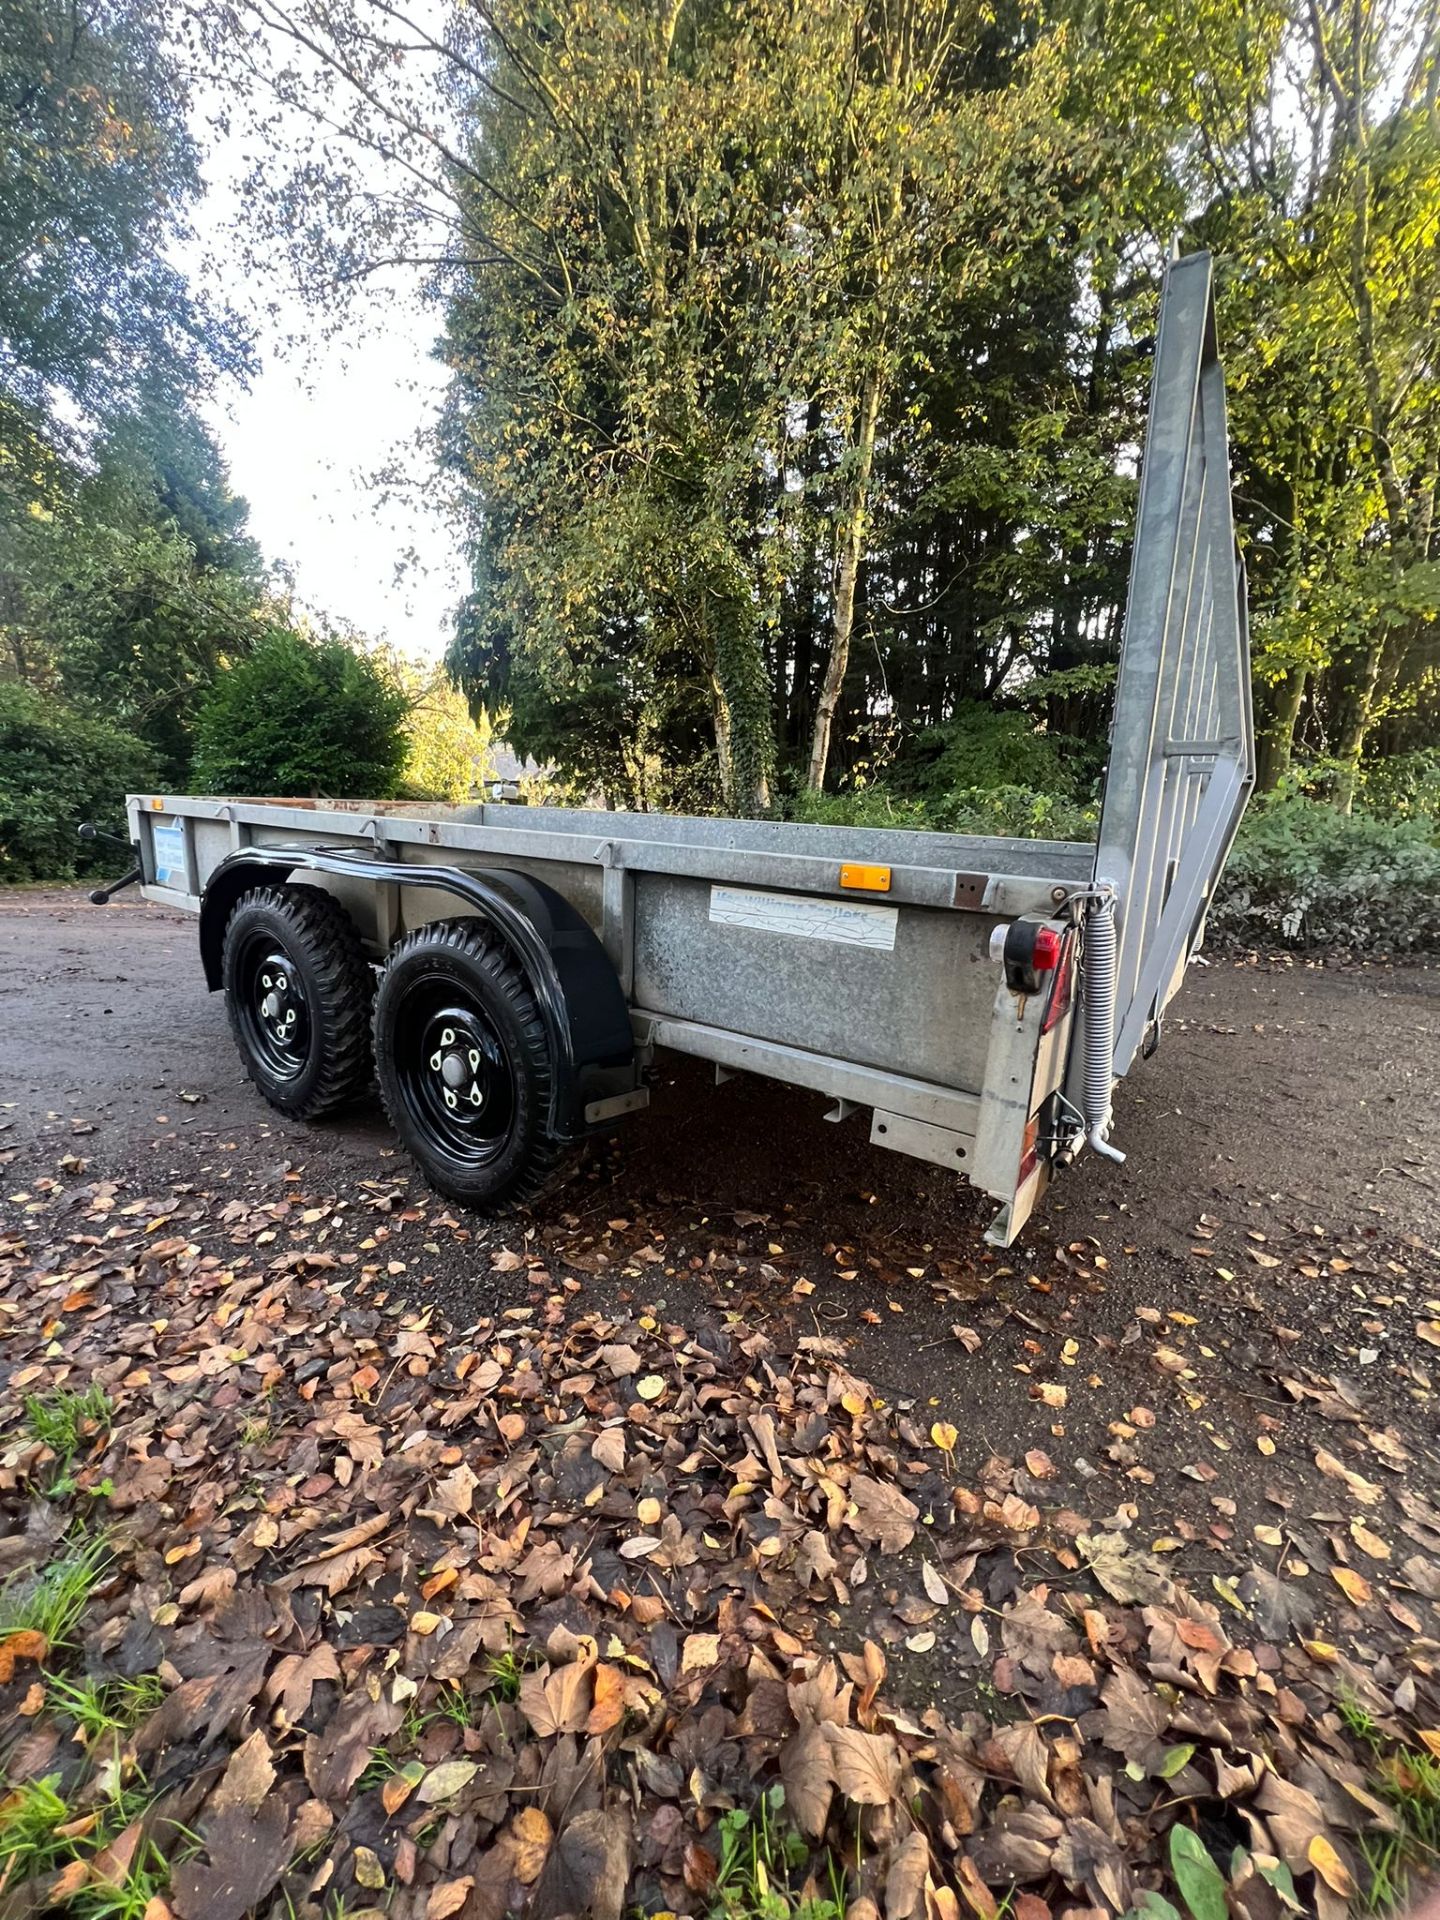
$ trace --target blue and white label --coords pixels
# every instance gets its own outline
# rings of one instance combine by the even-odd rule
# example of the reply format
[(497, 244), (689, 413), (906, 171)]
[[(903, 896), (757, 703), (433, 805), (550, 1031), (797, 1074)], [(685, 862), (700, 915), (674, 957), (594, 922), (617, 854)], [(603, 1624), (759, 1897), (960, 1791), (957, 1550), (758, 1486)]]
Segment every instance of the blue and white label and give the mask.
[(157, 822), (153, 825), (153, 842), (155, 869), (155, 885), (186, 892), (187, 882), (183, 825), (177, 821)]
[(898, 909), (864, 902), (835, 900), (816, 895), (783, 894), (716, 884), (711, 887), (709, 918), (711, 922), (761, 932), (814, 939), (875, 950), (894, 950)]

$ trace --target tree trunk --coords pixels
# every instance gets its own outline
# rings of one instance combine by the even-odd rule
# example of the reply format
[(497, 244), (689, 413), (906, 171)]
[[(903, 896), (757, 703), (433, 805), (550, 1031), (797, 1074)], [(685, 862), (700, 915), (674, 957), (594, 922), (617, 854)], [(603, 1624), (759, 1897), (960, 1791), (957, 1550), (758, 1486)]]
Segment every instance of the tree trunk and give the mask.
[(833, 725), (848, 665), (854, 618), (856, 584), (863, 547), (880, 400), (880, 375), (877, 367), (868, 373), (862, 392), (856, 444), (856, 468), (849, 506), (842, 521), (829, 652), (816, 715), (806, 786), (813, 792), (823, 791)]
[(1356, 676), (1348, 691), (1345, 715), (1337, 745), (1337, 757), (1342, 765), (1336, 793), (1337, 804), (1345, 814), (1352, 811), (1358, 785), (1361, 756), (1374, 718), (1375, 699), (1385, 648), (1384, 629), (1368, 643), (1360, 660)]
[(732, 784), (731, 729), (729, 706), (719, 680), (712, 670), (711, 679), (712, 709), (722, 802), (728, 809)]
[(769, 777), (774, 755), (774, 730), (769, 686), (753, 608), (722, 593), (710, 592), (704, 602), (704, 618), (710, 642), (712, 707), (725, 810), (742, 818), (766, 813), (770, 806)]
[(1258, 745), (1257, 786), (1261, 792), (1272, 791), (1290, 770), (1294, 736), (1308, 681), (1308, 668), (1296, 666), (1281, 683), (1276, 694), (1275, 710), (1270, 724), (1261, 734)]

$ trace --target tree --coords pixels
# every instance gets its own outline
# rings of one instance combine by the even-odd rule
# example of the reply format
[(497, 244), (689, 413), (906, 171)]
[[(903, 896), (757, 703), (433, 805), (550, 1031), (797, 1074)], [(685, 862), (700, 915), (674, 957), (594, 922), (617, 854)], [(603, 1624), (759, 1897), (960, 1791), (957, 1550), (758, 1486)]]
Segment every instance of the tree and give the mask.
[(168, 255), (184, 232), (184, 207), (200, 189), (198, 152), (186, 124), (187, 96), (168, 12), (127, 0), (0, 0), (0, 672), (59, 697), (80, 713), (102, 713), (152, 744), (164, 780), (185, 778), (196, 710), (220, 657), (243, 651), (273, 613), (259, 555), (243, 531), (245, 513), (197, 411), (197, 400), (218, 373), (243, 371), (246, 355), (233, 323), (194, 296)]
[(246, 505), (231, 494), (223, 463), (200, 421), (189, 411), (162, 421), (142, 414), (123, 417), (96, 443), (91, 472), (62, 471), (49, 497), (0, 528), (0, 556), (4, 563), (0, 631), (8, 666), (18, 677), (104, 711), (154, 745), (165, 781), (175, 785), (186, 778), (198, 709), (222, 660), (243, 653), (277, 616), (255, 544), (242, 533)]
[(154, 754), (146, 743), (112, 723), (13, 682), (0, 681), (0, 880), (66, 878), (93, 861), (113, 864), (114, 856), (101, 848), (87, 858), (75, 829), (90, 819), (118, 834), (125, 831), (122, 801), (127, 791), (143, 791), (154, 785), (157, 770)]
[(1219, 314), (1228, 352), (1242, 513), (1255, 592), (1257, 672), (1264, 701), (1262, 775), (1268, 785), (1285, 773), (1298, 729), (1307, 728), (1309, 751), (1334, 758), (1337, 799), (1350, 806), (1366, 752), (1385, 726), (1398, 742), (1440, 664), (1435, 507), (1440, 471), (1440, 248), (1439, 9), (1428, 0), (1295, 0), (1251, 9), (1269, 58), (1235, 79), (1227, 110), (1240, 129), (1213, 129), (1205, 152), (1211, 199), (1196, 227), (1228, 261)]
[(407, 657), (390, 647), (378, 649), (375, 655), (407, 697), (408, 706), (404, 721), (406, 755), (400, 785), (407, 797), (457, 802), (467, 800), (486, 779), (491, 730), (483, 713), (478, 723), (472, 716), (465, 696), (456, 688), (440, 662), (417, 657)]
[(192, 384), (214, 365), (243, 365), (243, 348), (233, 326), (198, 302), (166, 255), (166, 245), (181, 233), (182, 208), (200, 189), (197, 148), (186, 126), (186, 96), (179, 63), (168, 44), (166, 10), (127, 0), (0, 0), (0, 391), (50, 419), (56, 394), (65, 394), (93, 419), (124, 408), (162, 363), (180, 388)]
[(261, 639), (249, 656), (221, 671), (199, 714), (194, 772), (200, 791), (276, 796), (385, 798), (395, 792), (406, 762), (408, 697), (380, 662), (337, 639), (313, 641), (293, 631), (274, 630)]
[(1348, 802), (1368, 756), (1418, 744), (1440, 714), (1436, 604), (1437, 0), (1167, 0), (1129, 10), (1096, 0), (967, 7), (958, 0), (593, 0), (480, 0), (434, 22), (402, 0), (237, 0), (237, 10), (205, 10), (207, 32), (253, 90), (314, 113), (313, 147), (257, 174), (260, 243), (286, 238), (319, 298), (410, 274), (446, 299), (445, 355), (455, 375), (442, 459), (468, 513), (474, 581), (448, 660), (475, 704), (507, 713), (511, 738), (588, 792), (638, 805), (762, 808), (786, 789), (959, 764), (980, 734), (978, 707), (1040, 730), (1078, 799), (1103, 763), (1160, 282), (1171, 239), (1214, 247), (1269, 779), (1292, 749), (1337, 758), (1336, 797)]

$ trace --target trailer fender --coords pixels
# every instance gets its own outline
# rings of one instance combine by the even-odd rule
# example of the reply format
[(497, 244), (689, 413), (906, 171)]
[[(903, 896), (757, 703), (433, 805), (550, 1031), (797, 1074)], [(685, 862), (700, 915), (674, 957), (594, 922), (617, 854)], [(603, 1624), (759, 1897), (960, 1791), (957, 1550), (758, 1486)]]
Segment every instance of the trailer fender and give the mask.
[(201, 898), (199, 933), (202, 962), (209, 990), (220, 988), (225, 927), (238, 900), (254, 886), (312, 872), (340, 875), (386, 885), (418, 884), (452, 894), (494, 927), (523, 966), (544, 1019), (555, 1065), (552, 1128), (560, 1136), (577, 1137), (605, 1117), (593, 1109), (613, 1105), (636, 1088), (634, 1045), (627, 1003), (619, 979), (597, 935), (576, 909), (555, 890), (519, 871), (408, 864), (326, 848), (249, 847), (229, 856), (213, 872)]

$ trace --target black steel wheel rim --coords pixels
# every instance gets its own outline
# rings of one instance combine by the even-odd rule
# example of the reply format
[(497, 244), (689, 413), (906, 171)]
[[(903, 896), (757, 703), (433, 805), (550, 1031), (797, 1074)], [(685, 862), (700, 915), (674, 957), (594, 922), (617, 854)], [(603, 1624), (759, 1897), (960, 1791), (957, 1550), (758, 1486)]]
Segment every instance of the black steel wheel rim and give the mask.
[(242, 1030), (251, 1054), (276, 1081), (291, 1081), (302, 1075), (309, 1060), (312, 1040), (312, 1022), (304, 985), (292, 957), (272, 932), (260, 928), (243, 938), (237, 957), (232, 988)]
[(420, 1136), (447, 1158), (470, 1169), (487, 1165), (503, 1154), (513, 1134), (516, 1118), (516, 1080), (509, 1056), (498, 1031), (478, 998), (450, 976), (423, 976), (404, 987), (393, 1014), (393, 1071), (406, 1111)]

